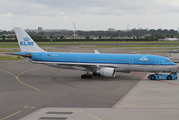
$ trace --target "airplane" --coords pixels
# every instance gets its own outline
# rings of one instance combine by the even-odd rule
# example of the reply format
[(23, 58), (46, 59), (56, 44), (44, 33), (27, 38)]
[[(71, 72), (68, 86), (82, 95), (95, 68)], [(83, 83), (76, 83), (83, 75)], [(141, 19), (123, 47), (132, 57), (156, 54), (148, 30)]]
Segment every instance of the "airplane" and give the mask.
[(54, 67), (65, 69), (72, 69), (84, 71), (87, 73), (82, 75), (81, 76), (82, 79), (91, 79), (93, 75), (94, 76), (114, 77), (116, 76), (116, 72), (122, 72), (129, 73), (133, 71), (150, 72), (154, 72), (156, 73), (164, 71), (172, 71), (176, 66), (177, 65), (168, 58), (160, 56), (154, 55), (149, 55), (127, 54), (104, 54), (100, 53), (96, 50), (95, 49), (95, 53), (69, 53), (53, 52), (49, 52), (45, 51), (38, 46), (34, 41), (26, 32), (26, 31), (19, 27), (14, 27), (15, 31), (20, 48), (21, 52), (17, 52), (16, 54), (10, 53), (8, 54), (22, 56), (26, 58), (31, 62), (37, 64), (42, 64)]

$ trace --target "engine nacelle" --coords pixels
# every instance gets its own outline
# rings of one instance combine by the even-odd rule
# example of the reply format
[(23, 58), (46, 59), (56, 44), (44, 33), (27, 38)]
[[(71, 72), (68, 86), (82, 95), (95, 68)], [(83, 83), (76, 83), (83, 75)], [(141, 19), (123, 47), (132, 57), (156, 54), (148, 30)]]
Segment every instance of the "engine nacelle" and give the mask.
[(100, 74), (101, 76), (110, 77), (115, 77), (116, 73), (115, 69), (114, 68), (104, 67), (97, 71), (97, 74)]

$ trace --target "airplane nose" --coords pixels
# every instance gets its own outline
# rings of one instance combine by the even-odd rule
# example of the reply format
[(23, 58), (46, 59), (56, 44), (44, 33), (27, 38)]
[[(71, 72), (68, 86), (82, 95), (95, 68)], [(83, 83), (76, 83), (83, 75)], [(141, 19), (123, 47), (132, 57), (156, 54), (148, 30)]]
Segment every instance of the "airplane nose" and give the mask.
[(172, 62), (173, 65), (176, 65), (176, 63)]

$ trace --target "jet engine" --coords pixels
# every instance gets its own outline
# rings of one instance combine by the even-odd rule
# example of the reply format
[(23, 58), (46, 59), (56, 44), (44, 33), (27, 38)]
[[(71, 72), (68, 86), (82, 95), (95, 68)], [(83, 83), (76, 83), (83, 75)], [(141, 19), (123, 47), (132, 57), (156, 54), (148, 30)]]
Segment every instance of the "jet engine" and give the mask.
[(114, 68), (104, 67), (97, 71), (97, 74), (100, 74), (101, 76), (110, 77), (115, 77), (116, 73), (115, 69)]

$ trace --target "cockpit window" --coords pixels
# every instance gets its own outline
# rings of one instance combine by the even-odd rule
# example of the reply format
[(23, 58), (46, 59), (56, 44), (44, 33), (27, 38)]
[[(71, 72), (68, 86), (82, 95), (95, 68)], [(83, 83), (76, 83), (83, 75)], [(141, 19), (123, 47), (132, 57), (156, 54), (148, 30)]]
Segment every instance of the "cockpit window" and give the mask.
[(172, 62), (170, 60), (166, 60), (165, 62)]

